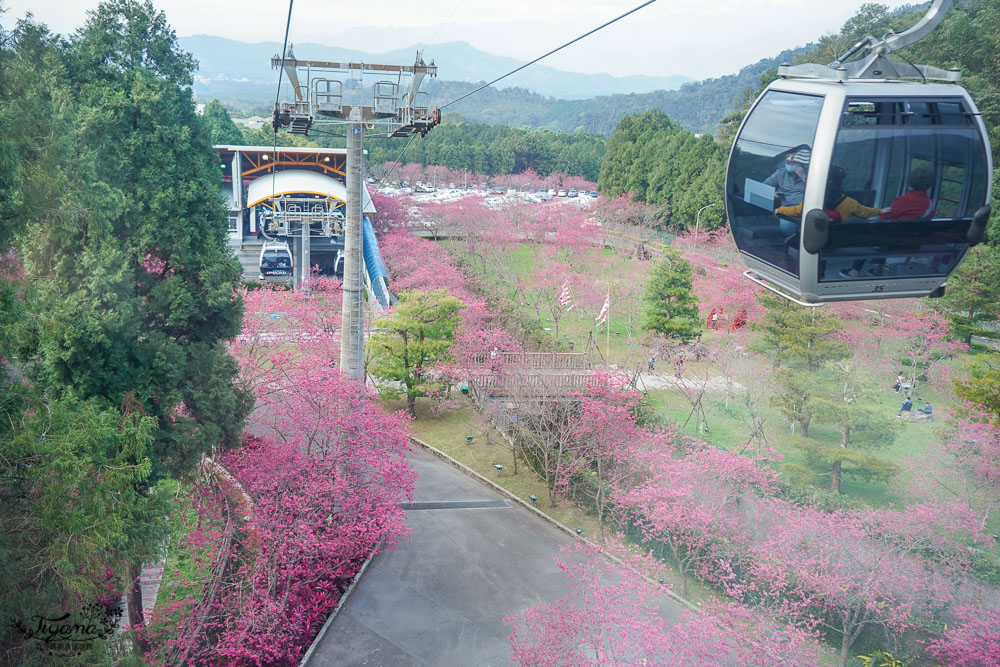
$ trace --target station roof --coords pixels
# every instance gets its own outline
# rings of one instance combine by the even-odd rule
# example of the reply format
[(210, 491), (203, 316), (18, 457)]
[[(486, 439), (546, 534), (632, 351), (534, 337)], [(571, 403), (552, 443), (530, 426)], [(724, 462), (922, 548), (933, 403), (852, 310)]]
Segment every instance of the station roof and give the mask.
[[(252, 207), (268, 199), (283, 195), (308, 194), (328, 197), (347, 202), (347, 189), (344, 183), (335, 178), (316, 171), (301, 169), (284, 169), (271, 174), (264, 174), (249, 183), (247, 195), (247, 206)], [(364, 203), (363, 212), (368, 214), (376, 212), (368, 188), (364, 185), (363, 190)]]
[(265, 173), (270, 173), (276, 169), (280, 172), (282, 167), (289, 167), (312, 170), (325, 174), (345, 176), (346, 170), (346, 148), (322, 148), (288, 147), (228, 145), (217, 145), (213, 147), (225, 163), (229, 163), (237, 152), (241, 155), (241, 178), (251, 179)]

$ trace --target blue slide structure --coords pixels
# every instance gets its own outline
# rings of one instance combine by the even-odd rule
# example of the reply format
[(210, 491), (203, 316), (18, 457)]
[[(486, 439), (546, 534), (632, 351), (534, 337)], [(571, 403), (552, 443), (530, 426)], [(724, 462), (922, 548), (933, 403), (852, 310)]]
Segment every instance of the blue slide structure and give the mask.
[(386, 282), (388, 273), (377, 242), (373, 226), (369, 218), (364, 215), (363, 220), (363, 255), (365, 264), (367, 281), (370, 292), (384, 309), (397, 301), (389, 291)]

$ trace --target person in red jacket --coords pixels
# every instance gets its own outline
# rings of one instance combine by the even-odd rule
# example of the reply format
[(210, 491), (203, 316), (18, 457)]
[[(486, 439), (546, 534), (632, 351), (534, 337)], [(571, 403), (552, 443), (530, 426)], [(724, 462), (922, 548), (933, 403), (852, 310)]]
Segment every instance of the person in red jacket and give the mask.
[[(922, 167), (912, 169), (908, 178), (909, 191), (895, 199), (889, 208), (879, 216), (879, 220), (909, 220), (924, 219), (933, 217), (934, 211), (933, 205), (927, 191), (933, 180), (932, 170)], [(876, 276), (884, 275), (885, 267), (885, 258), (872, 259), (867, 275)], [(859, 260), (854, 262), (851, 268), (841, 270), (840, 274), (844, 277), (860, 277), (864, 260)]]
[(908, 180), (910, 191), (896, 198), (888, 209), (881, 215), (879, 219), (916, 219), (933, 217), (934, 209), (927, 190), (931, 185), (933, 178), (931, 170), (919, 166), (911, 171)]

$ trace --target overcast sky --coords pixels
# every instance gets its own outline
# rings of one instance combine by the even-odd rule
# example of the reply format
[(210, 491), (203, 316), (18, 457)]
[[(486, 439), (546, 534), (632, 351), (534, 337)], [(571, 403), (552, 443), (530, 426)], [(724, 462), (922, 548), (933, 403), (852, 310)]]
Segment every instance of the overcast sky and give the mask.
[[(742, 66), (837, 30), (866, 0), (661, 0), (542, 62), (569, 71), (662, 75), (685, 74), (697, 79), (735, 72)], [(641, 0), (427, 0), (405, 3), (394, 0), (369, 0), (351, 3), (323, 0), (295, 0), (289, 40), (294, 43), (315, 42), (379, 53), (421, 43), (466, 41), (487, 52), (528, 60), (636, 6)], [(164, 11), (178, 35), (211, 34), (249, 42), (282, 41), (287, 7), (283, 0), (154, 0), (154, 5)], [(29, 10), (56, 32), (69, 33), (84, 23), (86, 11), (96, 6), (99, 0), (0, 0), (9, 10), (2, 23), (6, 26)], [(447, 79), (447, 63), (438, 61), (440, 78)], [(892, 9), (904, 3), (897, 0), (884, 0)]]

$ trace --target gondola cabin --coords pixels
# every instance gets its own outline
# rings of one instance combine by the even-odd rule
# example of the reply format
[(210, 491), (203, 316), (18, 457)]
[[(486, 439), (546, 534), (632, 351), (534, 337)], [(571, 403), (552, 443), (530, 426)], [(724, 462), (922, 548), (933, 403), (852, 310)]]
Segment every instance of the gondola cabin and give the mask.
[(742, 124), (731, 152), (726, 181), (726, 207), (735, 243), (745, 260), (748, 277), (805, 304), (897, 297), (941, 296), (944, 283), (972, 246), (982, 241), (989, 213), (992, 162), (985, 128), (977, 109), (967, 92), (955, 84), (861, 79), (857, 80), (788, 79), (774, 81), (755, 103)]
[(264, 242), (260, 252), (259, 265), (260, 270), (259, 279), (263, 282), (269, 278), (290, 278), (293, 274), (293, 257), (287, 242)]

